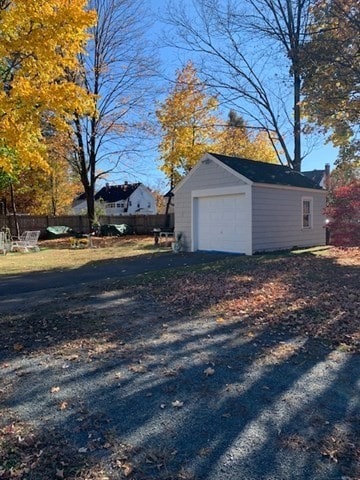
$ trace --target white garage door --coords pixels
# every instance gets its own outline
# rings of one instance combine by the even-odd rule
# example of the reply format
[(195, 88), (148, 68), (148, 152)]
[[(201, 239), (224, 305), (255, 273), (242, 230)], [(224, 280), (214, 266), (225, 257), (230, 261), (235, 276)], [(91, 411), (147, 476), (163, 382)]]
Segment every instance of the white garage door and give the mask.
[(245, 194), (234, 194), (228, 195), (201, 197), (196, 199), (196, 213), (194, 218), (195, 240), (198, 250), (229, 252), (240, 253), (249, 253), (249, 214)]

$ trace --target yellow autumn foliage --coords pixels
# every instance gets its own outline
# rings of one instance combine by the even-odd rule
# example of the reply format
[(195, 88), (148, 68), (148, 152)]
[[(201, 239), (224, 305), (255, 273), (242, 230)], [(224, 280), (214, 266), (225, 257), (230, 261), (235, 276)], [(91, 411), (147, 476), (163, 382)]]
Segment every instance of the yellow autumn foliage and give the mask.
[(219, 142), (214, 151), (217, 153), (232, 156), (271, 163), (279, 163), (276, 153), (266, 132), (262, 131), (255, 134), (249, 132), (246, 126), (243, 128), (239, 128), (232, 126), (227, 126), (219, 135)]
[[(69, 164), (69, 160), (73, 147), (72, 140), (67, 132), (53, 132), (46, 137), (47, 161), (50, 169), (46, 172), (40, 168), (29, 168), (17, 171), (12, 185), (17, 211), (28, 214), (37, 215), (63, 215), (68, 214), (71, 210), (73, 200), (82, 190), (80, 181), (72, 170)], [(11, 204), (10, 191), (6, 182), (2, 185), (0, 181), (0, 198), (5, 198), (9, 207)]]
[(199, 81), (195, 67), (192, 62), (188, 62), (184, 68), (177, 72), (175, 85), (169, 96), (156, 112), (163, 131), (163, 136), (159, 148), (161, 155), (161, 163), (160, 168), (165, 174), (173, 186), (194, 166), (205, 152), (211, 150), (217, 135), (216, 131), (217, 117), (211, 113), (218, 108), (218, 103), (215, 97), (206, 94), (205, 85)]
[(70, 78), (70, 72), (79, 71), (78, 54), (82, 51), (88, 37), (87, 29), (95, 22), (95, 13), (86, 9), (87, 0), (11, 0), (7, 2), (0, 2), (0, 145), (2, 154), (0, 158), (0, 169), (6, 173), (11, 173), (13, 168), (11, 158), (5, 154), (7, 149), (17, 156), (17, 168), (26, 168), (30, 167), (48, 169), (45, 145), (43, 141), (43, 120), (45, 115), (56, 130), (66, 130), (74, 112), (83, 113), (93, 109), (94, 101), (80, 85), (76, 85)]

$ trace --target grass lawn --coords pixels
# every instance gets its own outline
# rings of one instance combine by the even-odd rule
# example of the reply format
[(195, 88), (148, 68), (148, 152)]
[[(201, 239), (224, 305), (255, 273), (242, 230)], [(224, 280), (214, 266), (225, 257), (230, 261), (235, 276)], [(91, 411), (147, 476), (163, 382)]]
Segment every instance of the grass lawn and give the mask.
[(40, 241), (40, 252), (30, 252), (26, 253), (18, 252), (9, 253), (4, 256), (0, 256), (0, 275), (15, 274), (30, 272), (69, 269), (76, 269), (90, 262), (109, 260), (158, 252), (169, 250), (169, 247), (158, 247), (154, 245), (153, 237), (147, 236), (132, 236), (122, 237), (110, 237), (94, 238), (93, 241), (94, 248), (84, 248), (74, 249), (69, 247), (71, 247), (69, 238), (58, 240)]

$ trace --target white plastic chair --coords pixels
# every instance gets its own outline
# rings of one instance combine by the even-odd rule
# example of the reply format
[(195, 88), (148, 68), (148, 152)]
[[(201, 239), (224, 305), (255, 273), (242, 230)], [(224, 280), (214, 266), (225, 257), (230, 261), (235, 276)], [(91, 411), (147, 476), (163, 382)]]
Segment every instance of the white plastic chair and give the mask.
[(22, 250), (25, 252), (29, 252), (30, 249), (34, 249), (36, 251), (40, 251), (40, 249), (38, 245), (38, 240), (40, 235), (40, 231), (26, 231), (21, 234), (21, 235), (19, 240), (16, 240), (12, 242), (11, 246), (11, 250), (12, 252), (16, 250)]
[(1, 252), (5, 255), (11, 248), (11, 236), (10, 231), (7, 227), (3, 227), (1, 231), (0, 232), (0, 252)]
[(7, 252), (5, 245), (5, 236), (4, 232), (0, 232), (0, 251), (5, 255)]

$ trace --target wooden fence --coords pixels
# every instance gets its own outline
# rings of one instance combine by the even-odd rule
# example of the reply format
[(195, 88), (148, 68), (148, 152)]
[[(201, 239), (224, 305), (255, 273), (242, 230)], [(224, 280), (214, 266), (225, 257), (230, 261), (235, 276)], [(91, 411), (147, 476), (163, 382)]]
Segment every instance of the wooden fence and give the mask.
[[(46, 228), (52, 226), (67, 226), (80, 233), (89, 233), (89, 227), (87, 216), (78, 216), (74, 215), (64, 216), (46, 216), (24, 215), (17, 215), (20, 232), (28, 230), (40, 230), (42, 239), (46, 237)], [(110, 224), (126, 224), (132, 227), (135, 234), (143, 235), (144, 234), (152, 234), (154, 228), (169, 229), (174, 228), (174, 213), (167, 215), (163, 214), (153, 215), (100, 216), (99, 220), (101, 225)], [(5, 226), (10, 228), (12, 235), (16, 235), (15, 221), (12, 215), (0, 216), (0, 229)]]

